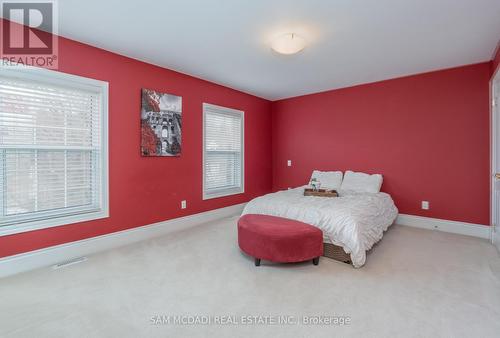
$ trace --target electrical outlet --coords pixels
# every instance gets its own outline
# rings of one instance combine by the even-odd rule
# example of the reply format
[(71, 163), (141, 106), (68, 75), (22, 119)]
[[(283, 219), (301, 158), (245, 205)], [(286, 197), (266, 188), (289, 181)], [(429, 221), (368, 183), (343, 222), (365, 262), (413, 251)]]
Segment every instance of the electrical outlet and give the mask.
[(422, 201), (421, 204), (421, 208), (424, 210), (429, 210), (430, 208), (429, 202), (427, 201)]
[(187, 205), (187, 204), (186, 200), (182, 200), (181, 203), (181, 209), (186, 209)]
[(292, 166), (292, 161), (290, 160), (287, 161), (287, 166), (290, 167)]

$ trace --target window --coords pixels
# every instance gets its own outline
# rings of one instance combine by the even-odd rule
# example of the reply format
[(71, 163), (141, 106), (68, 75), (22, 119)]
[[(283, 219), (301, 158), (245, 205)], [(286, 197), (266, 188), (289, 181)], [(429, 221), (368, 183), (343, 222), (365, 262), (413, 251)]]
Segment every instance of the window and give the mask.
[(8, 234), (101, 218), (108, 216), (107, 178), (107, 108), (108, 83), (38, 68), (3, 66), (0, 73), (0, 235)]
[(203, 162), (203, 199), (207, 199), (225, 196), (244, 192), (244, 156), (243, 152), (244, 142), (243, 130), (244, 120), (244, 112), (237, 110), (221, 107), (209, 104), (203, 104), (204, 145)]

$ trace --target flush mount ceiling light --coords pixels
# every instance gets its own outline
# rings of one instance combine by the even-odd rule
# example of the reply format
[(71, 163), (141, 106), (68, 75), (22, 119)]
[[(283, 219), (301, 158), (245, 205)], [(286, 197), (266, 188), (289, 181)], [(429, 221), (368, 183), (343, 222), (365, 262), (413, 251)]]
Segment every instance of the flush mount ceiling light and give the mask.
[(297, 53), (304, 49), (306, 45), (306, 40), (300, 36), (294, 33), (288, 33), (282, 35), (278, 37), (272, 42), (271, 47), (273, 50), (281, 54), (289, 55)]

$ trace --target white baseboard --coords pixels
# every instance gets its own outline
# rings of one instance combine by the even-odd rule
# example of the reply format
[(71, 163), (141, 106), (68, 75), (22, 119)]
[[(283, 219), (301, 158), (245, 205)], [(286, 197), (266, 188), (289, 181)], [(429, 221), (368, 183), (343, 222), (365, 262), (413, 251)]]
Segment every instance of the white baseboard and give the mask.
[(465, 235), (491, 240), (492, 227), (484, 225), (440, 219), (418, 216), (403, 214), (399, 214), (395, 222), (396, 224), (414, 227), (434, 230)]
[(95, 253), (115, 248), (153, 238), (196, 226), (204, 223), (240, 214), (245, 206), (245, 203), (227, 207), (191, 215), (125, 230), (91, 238), (59, 245), (6, 257), (0, 259), (0, 278), (35, 269), (50, 266), (60, 262)]

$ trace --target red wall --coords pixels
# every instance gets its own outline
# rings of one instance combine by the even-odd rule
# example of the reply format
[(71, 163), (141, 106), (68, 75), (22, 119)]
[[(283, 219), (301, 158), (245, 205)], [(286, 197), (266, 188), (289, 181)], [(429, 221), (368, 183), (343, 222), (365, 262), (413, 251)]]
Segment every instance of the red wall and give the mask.
[[(272, 104), (273, 148), (273, 190), (306, 184), (313, 169), (328, 170), (351, 170), (384, 174), (383, 190), (391, 194), (401, 213), (482, 224), (489, 224), (489, 82), (491, 73), (490, 62), (469, 66), (412, 76), (278, 101)], [(430, 201), (430, 210), (426, 211), (420, 209), (421, 200)], [(285, 166), (288, 159), (292, 160), (292, 167)]]
[[(383, 190), (391, 193), (402, 213), (484, 224), (489, 224), (489, 81), (492, 69), (500, 63), (500, 52), (492, 62), (358, 86), (279, 101), (273, 103), (235, 90), (69, 40), (60, 38), (59, 43), (59, 71), (106, 81), (110, 83), (109, 138), (110, 217), (106, 219), (0, 237), (0, 258), (11, 255), (136, 227), (178, 217), (241, 203), (273, 190), (305, 184), (313, 169), (332, 170), (354, 170), (384, 174)], [(245, 194), (202, 201), (202, 102), (227, 106), (245, 111)], [(143, 87), (183, 96), (183, 124), (182, 155), (178, 158), (144, 158), (140, 156), (140, 91)], [(428, 200), (432, 204), (429, 211), (420, 210), (420, 200)], [(188, 208), (181, 211), (179, 202), (187, 199)], [(286, 167), (287, 158), (293, 161), (293, 167)]]
[[(270, 102), (247, 94), (192, 77), (121, 56), (67, 39), (59, 39), (59, 71), (97, 79), (109, 82), (109, 155), (110, 217), (106, 219), (0, 237), (0, 257), (6, 256), (91, 237), (248, 201), (252, 198), (269, 192), (272, 186), (271, 167), (271, 125)], [(245, 111), (245, 167), (246, 177), (244, 194), (202, 201), (202, 102), (221, 105)], [(182, 155), (178, 158), (145, 158), (140, 156), (140, 105), (141, 91), (143, 87), (183, 96), (183, 118)], [(188, 209), (180, 210), (180, 202), (187, 199)]]

